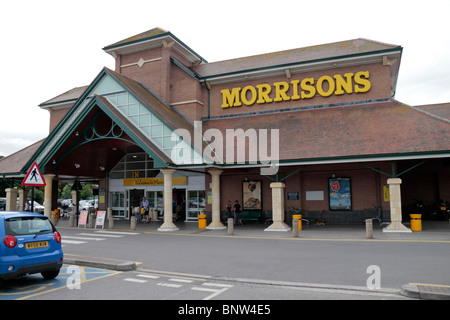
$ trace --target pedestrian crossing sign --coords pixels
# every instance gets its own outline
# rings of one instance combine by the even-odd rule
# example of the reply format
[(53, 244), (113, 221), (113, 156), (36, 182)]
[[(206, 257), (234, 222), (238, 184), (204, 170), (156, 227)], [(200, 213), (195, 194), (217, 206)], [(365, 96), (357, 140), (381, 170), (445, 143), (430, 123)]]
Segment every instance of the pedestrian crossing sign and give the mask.
[(22, 183), (23, 186), (29, 186), (42, 187), (46, 186), (46, 183), (40, 170), (36, 162), (34, 162), (30, 168)]

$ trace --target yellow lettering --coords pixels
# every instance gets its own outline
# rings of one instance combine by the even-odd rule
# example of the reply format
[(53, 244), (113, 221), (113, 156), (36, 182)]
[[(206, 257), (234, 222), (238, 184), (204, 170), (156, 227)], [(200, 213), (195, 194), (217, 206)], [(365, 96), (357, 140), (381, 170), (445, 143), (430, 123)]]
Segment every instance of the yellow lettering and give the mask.
[[(305, 78), (301, 80), (296, 80), (275, 82), (271, 85), (266, 83), (254, 86), (248, 85), (243, 88), (239, 87), (221, 90), (223, 101), (221, 108), (239, 107), (243, 104), (249, 106), (255, 103), (261, 104), (294, 100), (314, 98), (318, 94), (324, 97), (329, 97), (334, 93), (336, 96), (355, 93), (364, 93), (369, 91), (371, 87), (370, 76), (369, 71), (361, 71), (355, 74), (353, 73), (337, 74), (330, 76), (325, 75), (320, 77), (317, 81), (313, 78)], [(273, 100), (270, 96), (271, 92), (275, 90)]]
[[(369, 80), (368, 81), (369, 75), (369, 71), (363, 71), (356, 73), (354, 80), (356, 84), (355, 87), (355, 93), (364, 93), (369, 91), (371, 87), (371, 84)], [(366, 79), (362, 79), (363, 76)], [(361, 85), (363, 87), (361, 87), (357, 85)]]
[(293, 90), (293, 93), (291, 97), (292, 100), (299, 100), (300, 98), (298, 91), (298, 87), (300, 82), (299, 80), (295, 80), (291, 81), (291, 82)]
[(346, 79), (345, 81), (342, 76), (338, 74), (333, 76), (336, 81), (336, 88), (335, 95), (340, 95), (344, 94), (344, 89), (347, 94), (351, 94), (353, 91), (352, 78), (354, 74), (352, 73), (347, 73), (343, 75), (347, 78)]
[(270, 103), (273, 101), (269, 96), (270, 92), (271, 94), (272, 87), (268, 84), (263, 84), (255, 86), (258, 88), (258, 98), (257, 103), (259, 104)]
[(289, 84), (286, 82), (275, 82), (273, 85), (275, 86), (276, 92), (276, 96), (274, 100), (275, 102), (288, 101), (290, 100), (290, 96), (289, 98), (286, 93), (289, 89)]
[[(247, 86), (243, 88), (241, 94), (241, 98), (242, 102), (246, 105), (250, 105), (254, 104), (257, 98), (257, 93), (256, 89), (252, 86)], [(251, 97), (249, 101), (247, 98), (247, 92), (250, 91), (251, 93)]]
[[(314, 97), (316, 93), (316, 90), (314, 86), (314, 78), (306, 78), (301, 81), (301, 89), (303, 90), (301, 93), (301, 98), (304, 99), (309, 99)], [(305, 93), (305, 91), (310, 93)]]
[[(317, 91), (321, 96), (326, 97), (330, 96), (334, 91), (335, 89), (335, 84), (333, 78), (332, 78), (329, 76), (323, 76), (319, 78), (317, 82)], [(325, 92), (323, 88), (323, 82), (326, 81), (328, 82), (328, 91)]]
[(242, 104), (239, 99), (239, 93), (241, 89), (240, 87), (236, 87), (238, 88), (233, 88), (231, 92), (227, 89), (221, 90), (221, 91), (223, 98), (223, 103), (221, 107), (223, 108), (234, 107), (242, 106)]

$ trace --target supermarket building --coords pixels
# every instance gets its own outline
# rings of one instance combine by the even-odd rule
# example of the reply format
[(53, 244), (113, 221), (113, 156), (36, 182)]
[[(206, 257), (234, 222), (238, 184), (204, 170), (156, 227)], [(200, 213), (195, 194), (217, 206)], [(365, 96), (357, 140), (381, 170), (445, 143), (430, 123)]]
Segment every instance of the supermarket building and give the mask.
[[(289, 208), (302, 208), (303, 217), (309, 221), (322, 220), (334, 224), (361, 223), (371, 217), (390, 222), (384, 231), (401, 232), (410, 230), (403, 223), (415, 199), (421, 199), (431, 208), (438, 199), (450, 199), (450, 103), (418, 106), (409, 106), (394, 99), (403, 47), (365, 39), (358, 39), (210, 63), (170, 32), (156, 28), (102, 48), (115, 59), (115, 70), (103, 68), (90, 85), (73, 89), (41, 104), (50, 114), (50, 132), (48, 137), (0, 161), (0, 174), (10, 183), (20, 183), (32, 164), (37, 163), (45, 178), (45, 214), (56, 208), (57, 182), (99, 183), (99, 209), (110, 208), (116, 219), (128, 219), (143, 196), (147, 196), (151, 206), (160, 210), (161, 231), (178, 230), (174, 215), (185, 221), (196, 221), (199, 211), (206, 210), (209, 217), (208, 229), (224, 228), (225, 208), (228, 201), (238, 200), (247, 216), (266, 222), (260, 226), (268, 231), (289, 231)], [(13, 200), (20, 191), (10, 188), (6, 197)]]

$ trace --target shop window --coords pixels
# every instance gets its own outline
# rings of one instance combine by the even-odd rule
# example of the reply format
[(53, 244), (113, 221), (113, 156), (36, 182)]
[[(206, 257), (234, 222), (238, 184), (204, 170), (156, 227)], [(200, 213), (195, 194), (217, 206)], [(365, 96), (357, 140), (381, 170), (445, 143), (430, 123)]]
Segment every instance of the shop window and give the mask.
[(148, 191), (146, 196), (148, 201), (149, 201), (149, 207), (152, 208), (156, 208), (160, 210), (162, 210), (164, 203), (163, 192), (161, 191)]
[(125, 192), (110, 192), (110, 198), (109, 196), (110, 202), (110, 208), (111, 206), (113, 216), (123, 218), (125, 215)]
[(124, 156), (119, 162), (111, 171), (109, 175), (110, 179), (119, 179), (148, 178), (155, 177), (159, 172), (159, 170), (153, 168), (153, 159), (145, 153), (132, 153)]
[(204, 210), (206, 205), (205, 192), (204, 190), (190, 190), (189, 192), (188, 190), (187, 213), (186, 220), (197, 220), (199, 211), (203, 209)]

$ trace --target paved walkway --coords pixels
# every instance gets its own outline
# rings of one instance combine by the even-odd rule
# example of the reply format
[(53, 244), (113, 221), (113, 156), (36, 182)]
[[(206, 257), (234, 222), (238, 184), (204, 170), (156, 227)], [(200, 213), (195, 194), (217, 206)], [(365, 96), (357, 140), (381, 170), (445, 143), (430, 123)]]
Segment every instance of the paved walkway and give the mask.
[[(263, 231), (267, 227), (262, 223), (249, 222), (235, 227), (231, 236), (226, 228), (218, 230), (198, 229), (198, 222), (174, 222), (179, 229), (170, 233), (174, 234), (207, 237), (233, 237), (270, 239), (291, 239), (309, 241), (372, 241), (395, 242), (427, 242), (446, 243), (450, 244), (450, 223), (446, 221), (422, 221), (422, 231), (418, 232), (398, 233), (391, 233), (383, 232), (381, 225), (376, 222), (373, 223), (373, 236), (370, 240), (366, 238), (366, 228), (364, 224), (356, 225), (309, 225), (304, 223), (297, 239), (292, 231), (283, 232)], [(415, 299), (450, 300), (450, 286), (427, 284), (410, 283), (401, 287), (401, 294)], [(82, 261), (83, 265), (93, 266), (100, 265), (104, 267), (108, 265), (110, 269), (117, 270), (126, 265), (127, 271), (135, 267), (131, 262), (74, 256), (66, 256), (65, 263), (75, 263)], [(152, 233), (160, 233), (158, 229), (163, 221), (153, 221), (149, 223), (137, 223), (135, 229), (130, 229), (130, 220), (115, 220), (113, 229), (119, 231), (136, 231)], [(69, 219), (62, 219), (57, 223), (57, 228), (69, 228)], [(104, 229), (108, 229), (108, 221), (106, 221)], [(409, 222), (404, 222), (405, 226), (410, 227)]]

